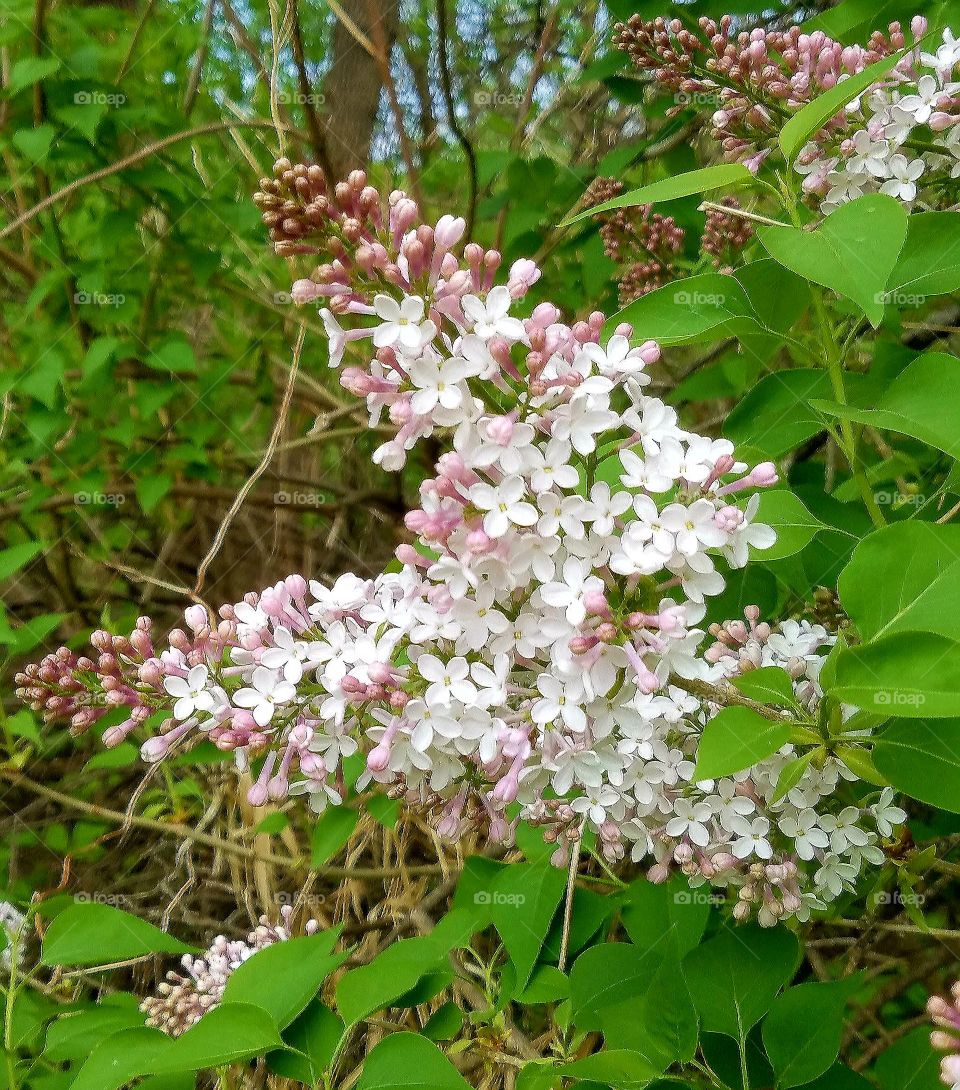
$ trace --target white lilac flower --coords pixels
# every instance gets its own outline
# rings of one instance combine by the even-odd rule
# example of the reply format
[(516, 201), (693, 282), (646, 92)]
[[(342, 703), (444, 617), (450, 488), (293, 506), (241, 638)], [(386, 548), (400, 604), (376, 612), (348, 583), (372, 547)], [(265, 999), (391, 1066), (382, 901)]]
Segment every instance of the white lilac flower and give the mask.
[(201, 664), (191, 668), (186, 678), (171, 674), (164, 679), (164, 688), (175, 700), (173, 714), (176, 719), (185, 720), (198, 711), (211, 711), (215, 702), (214, 694), (208, 688), (209, 671), (207, 667)]
[(470, 490), (470, 500), (480, 510), (486, 513), (483, 520), (484, 531), (491, 537), (497, 538), (506, 534), (511, 525), (529, 527), (537, 522), (538, 515), (535, 507), (527, 500), (528, 493), (522, 477), (512, 474), (496, 484), (476, 484)]
[(417, 353), (436, 336), (436, 326), (431, 319), (424, 320), (425, 306), (423, 298), (407, 295), (399, 304), (389, 295), (376, 295), (373, 304), (374, 310), (381, 323), (374, 329), (373, 341), (376, 348), (395, 347), (406, 353)]
[(475, 335), (486, 340), (498, 335), (513, 341), (522, 340), (525, 334), (523, 323), (518, 319), (510, 317), (508, 313), (512, 300), (507, 287), (499, 286), (491, 290), (484, 301), (473, 295), (465, 295), (462, 300), (463, 312)]
[(263, 666), (258, 666), (253, 672), (250, 686), (239, 689), (233, 696), (233, 702), (240, 708), (251, 709), (254, 720), (261, 727), (266, 726), (272, 719), (277, 707), (293, 699), (296, 694), (296, 687), (290, 682), (282, 679), (278, 673)]

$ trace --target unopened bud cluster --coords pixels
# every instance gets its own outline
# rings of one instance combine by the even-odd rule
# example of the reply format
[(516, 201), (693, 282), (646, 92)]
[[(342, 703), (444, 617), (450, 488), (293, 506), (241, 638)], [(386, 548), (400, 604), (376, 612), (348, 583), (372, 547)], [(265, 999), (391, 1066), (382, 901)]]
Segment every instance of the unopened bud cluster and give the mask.
[[(172, 1037), (181, 1035), (221, 1002), (229, 979), (236, 969), (259, 951), (294, 936), (290, 925), (294, 907), (288, 905), (281, 908), (281, 920), (273, 923), (266, 915), (260, 918), (258, 926), (249, 933), (246, 940), (231, 940), (222, 935), (216, 937), (203, 956), (184, 955), (181, 962), (183, 973), (170, 971), (154, 996), (144, 999), (140, 1008), (147, 1016), (146, 1024), (160, 1029)], [(305, 925), (302, 934), (314, 934), (319, 928), (318, 921), (310, 919)]]

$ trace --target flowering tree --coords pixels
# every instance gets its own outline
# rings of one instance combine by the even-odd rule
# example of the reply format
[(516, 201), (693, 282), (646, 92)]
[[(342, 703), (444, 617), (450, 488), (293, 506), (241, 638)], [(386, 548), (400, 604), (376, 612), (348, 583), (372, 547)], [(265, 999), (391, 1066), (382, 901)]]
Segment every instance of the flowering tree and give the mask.
[[(320, 825), (340, 809), (392, 799), (442, 841), (482, 843), (485, 853), (463, 865), (450, 910), (417, 937), (386, 943), (371, 962), (342, 972), (337, 930), (265, 918), (246, 944), (219, 938), (200, 961), (168, 935), (127, 916), (116, 957), (183, 952), (185, 968), (143, 1005), (151, 1021), (104, 1038), (70, 1084), (79, 1088), (243, 1062), (262, 1054), (275, 1077), (339, 1086), (361, 1026), (383, 1008), (418, 1008), (450, 989), (451, 998), (356, 1058), (359, 1088), (470, 1085), (434, 1042), (461, 1038), (465, 1004), (507, 1057), (463, 1069), (490, 1084), (611, 1086), (858, 1087), (865, 1067), (881, 1090), (936, 1080), (924, 1031), (840, 1058), (845, 1005), (875, 1001), (855, 961), (827, 970), (811, 937), (873, 889), (904, 910), (915, 931), (928, 931), (920, 888), (928, 866), (955, 877), (949, 814), (960, 812), (960, 629), (950, 604), (957, 592), (957, 359), (906, 340), (901, 313), (959, 289), (960, 214), (945, 208), (955, 188), (960, 50), (949, 31), (932, 41), (924, 18), (845, 47), (822, 32), (739, 30), (730, 17), (698, 24), (631, 17), (615, 41), (657, 88), (717, 106), (711, 121), (728, 162), (626, 188), (598, 178), (566, 225), (601, 233), (608, 256), (623, 263), (620, 313), (567, 320), (545, 296), (538, 263), (466, 240), (466, 220), (448, 213), (429, 223), (406, 192), (382, 193), (361, 170), (336, 183), (319, 168), (280, 159), (255, 196), (277, 254), (305, 267), (290, 289), (298, 305), (320, 309), (329, 364), (386, 435), (372, 459), (386, 473), (427, 464), (394, 565), (373, 580), (345, 573), (330, 586), (295, 573), (214, 612), (200, 600), (162, 641), (143, 617), (127, 637), (96, 631), (89, 654), (63, 647), (18, 675), (18, 696), (39, 714), (117, 747), (136, 737), (143, 761), (164, 769), (204, 740), (233, 758), (249, 808), (276, 807), (301, 794)], [(706, 342), (735, 346), (750, 387), (714, 438), (691, 430), (653, 384), (663, 349)], [(102, 963), (92, 936), (124, 915), (95, 904), (64, 909), (45, 933), (46, 965)], [(652, 208), (719, 190), (692, 248), (679, 219)], [(955, 1048), (956, 1008), (932, 999), (936, 1046)], [(919, 803), (936, 809), (926, 847), (914, 847), (905, 823)], [(549, 1052), (530, 1041), (542, 1005), (550, 1004)], [(818, 478), (797, 450), (828, 451)], [(491, 926), (500, 938), (492, 954), (474, 949)], [(944, 1082), (955, 1086), (956, 1055), (943, 1061)], [(803, 938), (810, 970), (794, 984)]]

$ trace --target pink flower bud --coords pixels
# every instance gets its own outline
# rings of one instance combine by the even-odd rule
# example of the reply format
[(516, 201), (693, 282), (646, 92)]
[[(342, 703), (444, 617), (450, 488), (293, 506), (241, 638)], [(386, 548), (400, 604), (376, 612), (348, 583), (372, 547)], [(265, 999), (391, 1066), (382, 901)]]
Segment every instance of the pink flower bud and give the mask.
[(758, 464), (753, 470), (751, 475), (756, 485), (763, 487), (773, 485), (779, 480), (776, 465), (772, 462), (764, 462)]
[(599, 590), (588, 591), (583, 600), (588, 615), (601, 616), (607, 617), (611, 615), (611, 611), (604, 592)]
[(270, 800), (277, 801), (284, 799), (287, 795), (289, 790), (289, 780), (285, 775), (279, 774), (268, 780), (267, 790)]
[(374, 662), (368, 668), (368, 673), (371, 681), (379, 685), (385, 685), (390, 683), (393, 677), (393, 673), (392, 669), (388, 664), (381, 662)]
[(147, 763), (155, 763), (161, 760), (167, 753), (170, 746), (170, 742), (166, 736), (156, 736), (144, 742), (140, 748), (140, 753), (141, 759)]
[(476, 529), (471, 531), (467, 534), (466, 541), (466, 545), (470, 552), (480, 555), (487, 553), (496, 547), (496, 540), (491, 538), (481, 529)]
[(641, 345), (638, 350), (638, 354), (645, 364), (650, 365), (654, 364), (660, 359), (661, 351), (659, 344), (652, 340), (648, 340)]
[(442, 250), (448, 250), (457, 244), (463, 235), (466, 227), (466, 220), (462, 217), (454, 217), (450, 215), (445, 215), (440, 218), (434, 230), (434, 239), (436, 247)]
[(249, 789), (247, 793), (247, 802), (254, 807), (259, 807), (265, 805), (268, 800), (269, 794), (266, 786), (259, 783), (255, 783)]
[(299, 279), (293, 283), (291, 290), (291, 296), (294, 302), (299, 305), (306, 304), (320, 298), (323, 293), (319, 285), (309, 279)]
[(529, 259), (518, 259), (511, 267), (508, 278), (507, 286), (513, 299), (519, 299), (539, 280), (541, 273), (536, 263)]
[(373, 772), (382, 772), (388, 767), (391, 753), (391, 747), (382, 742), (368, 754), (366, 765), (368, 769)]

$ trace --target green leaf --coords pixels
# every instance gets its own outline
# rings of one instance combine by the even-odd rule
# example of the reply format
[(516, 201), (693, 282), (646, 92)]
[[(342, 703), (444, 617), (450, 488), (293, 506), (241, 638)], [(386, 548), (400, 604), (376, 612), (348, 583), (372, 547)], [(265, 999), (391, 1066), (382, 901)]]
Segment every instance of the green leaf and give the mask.
[(11, 96), (57, 72), (61, 66), (61, 61), (55, 57), (38, 57), (33, 56), (22, 58), (13, 64), (6, 89), (7, 93)]
[(944, 396), (944, 390), (954, 390), (960, 382), (960, 359), (943, 353), (926, 353), (919, 356), (899, 374), (871, 408), (859, 408), (819, 399), (812, 400), (812, 407), (822, 413), (911, 437), (938, 448), (954, 458), (960, 458), (960, 399)]
[(422, 1034), (433, 1042), (451, 1040), (457, 1036), (464, 1024), (464, 1014), (455, 1002), (448, 1001), (432, 1014), (423, 1027)]
[(843, 981), (806, 983), (790, 988), (775, 999), (762, 1027), (763, 1041), (770, 1061), (777, 1076), (778, 1086), (785, 1089), (805, 1084), (817, 1078), (830, 1068), (838, 1057), (843, 1031), (843, 1010), (853, 988), (849, 979)]
[(791, 678), (783, 668), (772, 666), (757, 668), (731, 678), (731, 682), (736, 689), (745, 695), (759, 702), (770, 703), (789, 708), (796, 708), (796, 699)]
[(755, 520), (769, 525), (777, 532), (777, 541), (768, 549), (756, 550), (756, 558), (766, 562), (770, 562), (786, 558), (803, 550), (820, 530), (826, 528), (822, 522), (813, 516), (795, 494), (784, 489), (762, 492)]
[(879, 325), (884, 311), (883, 293), (903, 246), (907, 229), (907, 214), (901, 202), (884, 194), (869, 194), (843, 205), (830, 215), (812, 232), (786, 226), (759, 228), (757, 234), (760, 242), (775, 260), (800, 276), (830, 289), (859, 305), (875, 327)]
[(269, 1015), (258, 1008), (250, 1005), (224, 1002), (210, 1011), (185, 1033), (171, 1042), (171, 1046), (152, 1064), (149, 1073), (158, 1074), (188, 1070), (192, 1071), (221, 1066), (264, 1054), (283, 1043)]
[(592, 1082), (600, 1082), (616, 1090), (639, 1090), (646, 1085), (661, 1072), (654, 1068), (638, 1053), (627, 1050), (605, 1050), (575, 1061), (560, 1065), (558, 1071), (568, 1077), (580, 1078)]
[(41, 963), (50, 966), (62, 965), (81, 966), (100, 965), (153, 953), (183, 954), (197, 952), (195, 948), (184, 943), (146, 921), (107, 904), (88, 902), (74, 904), (59, 914), (47, 930), (43, 940)]
[(818, 94), (787, 121), (779, 132), (779, 147), (789, 165), (812, 136), (821, 129), (850, 102), (884, 76), (905, 55), (903, 50), (878, 61), (826, 91)]
[(0, 580), (6, 580), (26, 565), (44, 549), (44, 542), (32, 541), (16, 545), (0, 550)]
[(434, 1044), (422, 1036), (407, 1032), (396, 1032), (386, 1037), (370, 1052), (365, 1061), (357, 1090), (470, 1090), (469, 1085), (452, 1064)]
[(564, 869), (555, 867), (546, 861), (538, 864), (512, 864), (499, 875), (492, 892), (492, 919), (516, 968), (518, 990), (522, 990), (528, 982), (550, 927), (551, 922), (564, 893), (567, 877)]
[(684, 959), (683, 968), (694, 1003), (700, 1015), (703, 1031), (724, 1033), (743, 1044), (749, 1031), (769, 1009), (776, 995), (794, 973), (798, 955), (797, 938), (784, 928), (764, 929), (752, 925), (726, 926), (715, 937), (693, 951)]
[(700, 740), (696, 767), (692, 778), (694, 782), (728, 776), (750, 767), (776, 752), (789, 741), (791, 729), (788, 723), (770, 720), (745, 707), (731, 706), (722, 709), (707, 723)]
[(95, 140), (96, 132), (100, 122), (107, 113), (108, 107), (105, 102), (91, 102), (79, 104), (75, 103), (61, 105), (53, 109), (54, 116), (69, 130), (74, 130), (82, 134), (91, 143)]
[(620, 943), (607, 943), (586, 949), (577, 959), (571, 969), (571, 1018), (580, 1030), (601, 1029), (600, 1012), (607, 1007), (639, 998), (645, 994), (661, 961), (668, 951), (656, 949), (644, 951), (632, 945)]
[(960, 642), (930, 633), (898, 632), (863, 645), (846, 649), (836, 659), (836, 677), (830, 691), (836, 698), (877, 714), (899, 718), (938, 718), (960, 716)]
[(688, 1062), (696, 1051), (699, 1027), (697, 1014), (679, 960), (672, 957), (663, 962), (643, 997), (601, 1009), (600, 1019), (606, 1045), (610, 1049), (625, 1048), (637, 1052), (657, 1071), (665, 1071), (671, 1064)]
[(318, 1001), (312, 1001), (282, 1035), (288, 1047), (268, 1054), (267, 1063), (272, 1072), (311, 1086), (320, 1081), (323, 1073), (329, 1065), (344, 1032), (344, 1024), (338, 1016)]
[(879, 1056), (873, 1068), (873, 1077), (882, 1090), (944, 1090), (939, 1077), (939, 1070), (941, 1055), (930, 1046), (930, 1034), (928, 1029), (920, 1028), (896, 1042)]
[(466, 908), (458, 908), (445, 915), (429, 935), (395, 942), (366, 965), (350, 970), (340, 980), (336, 988), (337, 1008), (349, 1027), (379, 1009), (389, 1006), (408, 993), (425, 977), (446, 967), (446, 957), (450, 950), (467, 942), (478, 925), (474, 915)]
[(914, 798), (952, 813), (960, 813), (960, 719), (937, 719), (893, 723), (879, 736), (872, 752), (873, 761), (877, 768), (895, 787)]
[(888, 280), (886, 293), (889, 303), (898, 307), (923, 305), (929, 297), (951, 293), (960, 288), (960, 213), (953, 211), (934, 211), (909, 215), (907, 238), (898, 262)]
[(621, 913), (624, 927), (635, 946), (643, 952), (656, 951), (659, 956), (671, 956), (678, 960), (698, 945), (706, 928), (709, 915), (709, 901), (691, 889), (685, 877), (676, 876), (668, 882), (656, 885), (645, 878), (636, 879), (622, 892), (623, 906)]
[(514, 1001), (524, 1005), (537, 1005), (557, 1001), (569, 997), (570, 989), (569, 978), (555, 966), (546, 964), (536, 967), (527, 986), (514, 997)]
[(354, 831), (359, 820), (359, 814), (357, 810), (341, 806), (328, 807), (314, 826), (311, 838), (311, 866), (316, 868), (325, 864), (342, 850), (349, 840)]
[(960, 525), (939, 525), (911, 520), (883, 528), (865, 538), (855, 549), (839, 580), (839, 592), (842, 605), (864, 640), (906, 630), (935, 633), (960, 639)]
[(826, 371), (814, 369), (794, 369), (765, 375), (731, 412), (723, 426), (723, 434), (739, 446), (748, 446), (764, 457), (776, 459), (826, 429), (822, 417), (810, 407), (809, 400), (816, 397), (829, 397), (831, 389)]
[(103, 1039), (90, 1052), (70, 1086), (70, 1090), (118, 1090), (137, 1076), (149, 1073), (152, 1066), (171, 1046), (173, 1040), (158, 1030), (149, 1028), (133, 1028), (121, 1031)]
[(193, 373), (197, 371), (197, 363), (193, 348), (182, 336), (173, 336), (162, 342), (154, 351), (146, 353), (144, 357), (144, 362), (154, 369), (176, 373)]
[(56, 132), (54, 126), (48, 123), (44, 123), (32, 128), (19, 130), (13, 134), (12, 141), (15, 147), (23, 154), (30, 164), (36, 165), (45, 160), (51, 148)]
[(630, 303), (611, 320), (612, 326), (621, 321), (632, 323), (647, 336), (667, 345), (688, 342), (709, 336), (713, 338), (745, 331), (762, 330), (744, 289), (735, 278), (717, 273), (704, 273), (668, 284)]
[(620, 195), (612, 199), (566, 219), (558, 226), (562, 228), (599, 213), (620, 208), (663, 202), (713, 190), (730, 187), (739, 183), (755, 183), (755, 176), (741, 164), (720, 164), (661, 179), (642, 187)]
[(135, 491), (139, 504), (144, 513), (149, 515), (156, 507), (159, 502), (169, 491), (173, 482), (172, 478), (169, 474), (164, 473), (140, 477), (136, 482)]
[(89, 1010), (68, 1013), (56, 1019), (48, 1025), (43, 1056), (54, 1063), (88, 1056), (98, 1042), (120, 1030), (144, 1026), (146, 1016), (134, 1006), (98, 1006)]
[(179, 1038), (171, 1038), (159, 1031), (145, 1028), (124, 1030), (103, 1040), (88, 1057), (71, 1086), (71, 1090), (116, 1090), (138, 1075), (160, 1075), (216, 1067), (261, 1055), (283, 1044), (270, 1018), (260, 1009), (246, 1005), (224, 1003), (212, 1010)]
[(801, 757), (790, 759), (783, 767), (778, 777), (776, 787), (770, 801), (775, 802), (784, 797), (802, 778), (813, 757), (815, 750), (810, 750)]
[(256, 953), (236, 969), (229, 979), (224, 992), (224, 1001), (250, 1004), (263, 1009), (280, 1029), (284, 1028), (305, 1009), (329, 974), (343, 963), (349, 955), (345, 952), (330, 953), (338, 937), (338, 930), (329, 930), (308, 936), (303, 936), (276, 943)]

